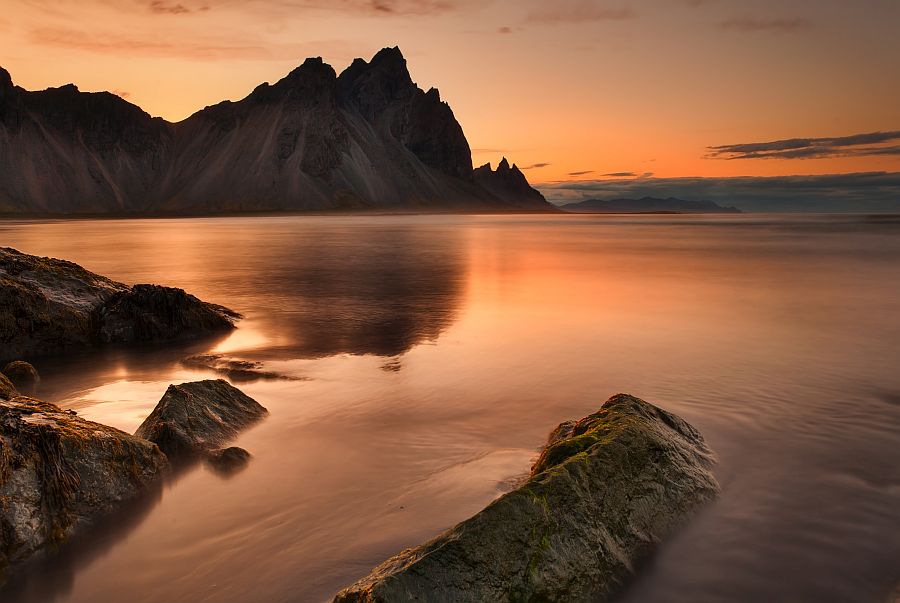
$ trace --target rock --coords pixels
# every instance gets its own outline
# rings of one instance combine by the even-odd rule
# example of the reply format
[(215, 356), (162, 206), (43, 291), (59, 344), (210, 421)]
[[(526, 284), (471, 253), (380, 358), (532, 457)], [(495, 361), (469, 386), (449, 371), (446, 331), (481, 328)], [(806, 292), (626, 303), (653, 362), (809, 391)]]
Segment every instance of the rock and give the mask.
[(20, 396), (0, 402), (0, 540), (0, 574), (7, 565), (25, 559), (42, 548), (60, 543), (89, 524), (149, 487), (167, 468), (167, 459), (156, 445), (112, 428), (85, 420), (52, 404), (27, 397)]
[(201, 301), (179, 289), (147, 285), (129, 286), (90, 272), (72, 262), (29, 255), (9, 248), (0, 248), (0, 359), (4, 360), (60, 352), (68, 349), (110, 342), (127, 343), (193, 337), (232, 329), (239, 315), (223, 307)]
[(232, 328), (234, 319), (240, 316), (221, 306), (203, 302), (181, 289), (142, 284), (133, 286), (130, 290), (115, 295), (104, 305), (100, 313), (100, 339), (105, 342), (159, 341), (179, 338), (186, 334), (215, 332)]
[(178, 385), (171, 385), (152, 412), (136, 431), (135, 435), (155, 443), (173, 460), (188, 460), (205, 455), (233, 438), (243, 429), (265, 416), (268, 411), (254, 400), (223, 380), (206, 380)]
[(699, 433), (682, 419), (634, 397), (620, 394), (609, 399), (597, 412), (555, 433), (558, 438), (544, 449), (527, 482), (493, 502), (481, 512), (425, 544), (400, 553), (336, 596), (335, 601), (368, 603), (415, 600), (437, 602), (540, 601), (604, 601), (614, 594), (635, 568), (636, 562), (647, 555), (697, 508), (717, 495), (718, 485), (710, 470), (714, 459)]
[(239, 359), (217, 354), (198, 354), (182, 359), (181, 364), (189, 368), (210, 370), (225, 375), (233, 381), (253, 381), (261, 379), (276, 380), (303, 380), (302, 378), (286, 375), (272, 371), (265, 370), (263, 362)]
[(251, 456), (249, 452), (242, 448), (238, 447), (229, 447), (227, 448), (214, 450), (209, 452), (206, 458), (207, 463), (217, 472), (224, 475), (230, 475), (244, 468), (250, 460)]
[(511, 168), (505, 156), (498, 165), (497, 170), (492, 170), (489, 163), (481, 166), (473, 171), (473, 177), (476, 182), (502, 202), (526, 209), (539, 210), (546, 210), (545, 206), (546, 202), (543, 196), (538, 191), (531, 187), (523, 173), (514, 163)]
[(7, 364), (4, 368), (2, 372), (10, 381), (19, 386), (30, 386), (39, 382), (40, 378), (38, 372), (30, 363), (23, 361), (14, 361)]
[(8, 400), (19, 395), (14, 385), (4, 374), (0, 373), (0, 400)]

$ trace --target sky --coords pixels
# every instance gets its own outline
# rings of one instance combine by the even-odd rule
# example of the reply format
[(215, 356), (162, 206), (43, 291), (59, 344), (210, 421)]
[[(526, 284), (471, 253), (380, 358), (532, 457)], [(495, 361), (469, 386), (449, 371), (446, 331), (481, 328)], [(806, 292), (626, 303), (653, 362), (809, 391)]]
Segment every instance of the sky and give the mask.
[(423, 88), (437, 87), (452, 107), (469, 140), (476, 166), (506, 156), (544, 189), (577, 198), (589, 183), (633, 183), (689, 178), (770, 177), (900, 171), (900, 0), (514, 0), (0, 0), (0, 62), (17, 84), (31, 91), (73, 82), (83, 91), (111, 90), (156, 116), (175, 121), (219, 100), (244, 98), (262, 81), (275, 82), (309, 56), (320, 56), (340, 72), (355, 57), (370, 58), (379, 48), (398, 45), (406, 56), (413, 79)]

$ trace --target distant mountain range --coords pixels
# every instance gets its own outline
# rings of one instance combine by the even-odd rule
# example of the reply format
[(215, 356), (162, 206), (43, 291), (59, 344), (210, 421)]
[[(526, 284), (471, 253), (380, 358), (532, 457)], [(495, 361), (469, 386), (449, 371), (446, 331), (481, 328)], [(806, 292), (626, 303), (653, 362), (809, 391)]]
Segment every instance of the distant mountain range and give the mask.
[(615, 199), (611, 200), (591, 199), (575, 203), (559, 205), (564, 211), (576, 213), (741, 213), (741, 210), (734, 207), (723, 207), (711, 201), (693, 201), (678, 199), (673, 197), (665, 198), (644, 197), (639, 199)]
[(178, 123), (167, 122), (108, 92), (84, 93), (71, 84), (32, 93), (14, 85), (8, 72), (0, 68), (0, 213), (199, 214), (250, 211), (362, 209), (553, 211), (553, 207), (529, 184), (520, 170), (504, 159), (494, 171), (489, 164), (473, 170), (470, 147), (452, 111), (434, 88), (424, 92), (412, 80), (399, 48), (385, 48), (369, 62), (357, 58), (340, 76), (320, 58), (311, 58), (274, 85), (262, 84), (240, 102), (227, 101), (206, 108)]

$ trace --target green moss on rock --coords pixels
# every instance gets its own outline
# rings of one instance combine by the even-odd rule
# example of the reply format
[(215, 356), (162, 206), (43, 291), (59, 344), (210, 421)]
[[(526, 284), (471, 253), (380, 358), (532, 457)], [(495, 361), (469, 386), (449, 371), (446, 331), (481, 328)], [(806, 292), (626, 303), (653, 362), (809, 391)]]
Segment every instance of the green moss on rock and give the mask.
[(718, 485), (710, 470), (714, 459), (699, 433), (685, 421), (640, 399), (622, 394), (611, 397), (597, 412), (576, 422), (564, 424), (555, 430), (525, 484), (494, 501), (482, 511), (424, 545), (400, 553), (336, 596), (335, 602), (385, 602), (401, 600), (444, 602), (521, 601), (604, 601), (613, 596), (641, 558), (650, 553), (659, 542), (718, 492)]

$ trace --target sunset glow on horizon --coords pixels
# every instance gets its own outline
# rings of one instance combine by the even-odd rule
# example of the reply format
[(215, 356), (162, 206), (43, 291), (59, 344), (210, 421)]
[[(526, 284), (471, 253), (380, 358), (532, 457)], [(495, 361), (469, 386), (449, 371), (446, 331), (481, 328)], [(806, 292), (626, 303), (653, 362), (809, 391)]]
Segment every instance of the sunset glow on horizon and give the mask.
[(537, 2), (412, 1), (222, 0), (151, 1), (147, 0), (7, 0), (6, 17), (0, 18), (0, 62), (16, 84), (32, 91), (74, 82), (82, 91), (112, 91), (153, 115), (177, 122), (209, 104), (246, 97), (259, 83), (279, 80), (309, 56), (321, 56), (340, 73), (356, 56), (368, 60), (382, 46), (400, 46), (414, 80), (424, 89), (437, 86), (462, 125), (472, 147), (474, 164), (497, 163), (503, 155), (519, 165), (533, 183), (604, 178), (817, 174), (900, 170), (899, 135), (872, 146), (830, 146), (794, 157), (718, 156), (710, 148), (801, 138), (828, 139), (900, 130), (900, 39), (896, 35), (900, 4), (888, 0), (848, 3), (837, 0), (746, 3), (726, 0), (571, 1), (548, 4)]

